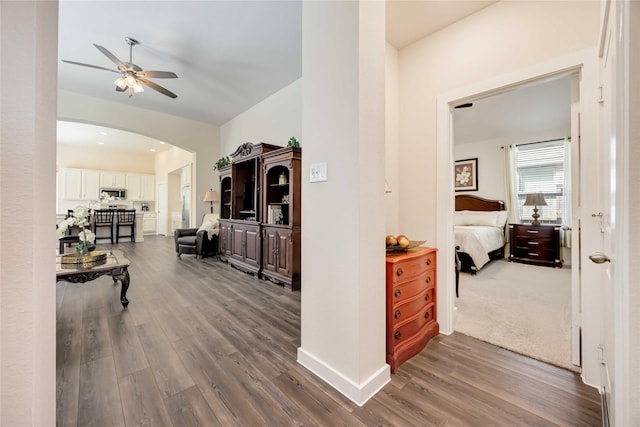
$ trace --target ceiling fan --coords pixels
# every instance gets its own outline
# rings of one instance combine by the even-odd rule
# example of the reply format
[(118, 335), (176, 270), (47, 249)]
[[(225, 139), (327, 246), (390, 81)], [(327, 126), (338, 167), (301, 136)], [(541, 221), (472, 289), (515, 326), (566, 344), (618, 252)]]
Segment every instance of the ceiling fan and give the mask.
[(177, 98), (177, 95), (163, 87), (147, 79), (150, 78), (175, 78), (179, 77), (175, 73), (166, 71), (145, 71), (137, 65), (132, 62), (132, 47), (140, 43), (136, 39), (129, 37), (125, 37), (125, 41), (129, 45), (130, 51), (129, 62), (123, 62), (105, 48), (94, 43), (95, 47), (117, 65), (118, 69), (116, 70), (110, 68), (66, 60), (62, 60), (62, 62), (114, 72), (122, 75), (114, 82), (116, 86), (116, 91), (121, 92), (129, 91), (129, 98), (135, 93), (139, 93), (144, 91), (143, 84), (163, 94), (172, 98)]

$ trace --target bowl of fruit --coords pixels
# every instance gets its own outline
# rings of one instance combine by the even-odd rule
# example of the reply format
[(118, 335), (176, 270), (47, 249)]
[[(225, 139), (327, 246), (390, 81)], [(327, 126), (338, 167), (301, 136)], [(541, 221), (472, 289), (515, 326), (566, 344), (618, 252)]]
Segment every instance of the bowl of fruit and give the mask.
[(401, 234), (397, 236), (389, 235), (386, 236), (386, 252), (403, 252), (416, 247), (420, 246), (427, 241), (415, 241), (409, 240), (407, 236)]

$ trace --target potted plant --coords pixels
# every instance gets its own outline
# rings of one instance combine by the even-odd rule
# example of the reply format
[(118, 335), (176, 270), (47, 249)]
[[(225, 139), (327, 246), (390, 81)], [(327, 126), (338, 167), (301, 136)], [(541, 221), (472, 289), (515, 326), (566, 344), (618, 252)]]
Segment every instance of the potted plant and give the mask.
[(299, 142), (295, 137), (291, 137), (288, 142), (287, 145), (287, 147), (300, 147), (300, 143)]
[(220, 158), (214, 165), (214, 170), (221, 170), (219, 169), (230, 164), (231, 163), (231, 159), (227, 156)]

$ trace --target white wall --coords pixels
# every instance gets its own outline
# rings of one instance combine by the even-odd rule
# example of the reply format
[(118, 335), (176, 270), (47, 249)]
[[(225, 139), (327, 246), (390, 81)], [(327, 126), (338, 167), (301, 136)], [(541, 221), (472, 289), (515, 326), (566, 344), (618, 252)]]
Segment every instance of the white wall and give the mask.
[(262, 142), (285, 147), (290, 137), (295, 137), (304, 148), (304, 141), (301, 137), (301, 131), (302, 79), (299, 79), (231, 120), (220, 127), (220, 157), (231, 154), (242, 144), (247, 142), (258, 143)]
[(0, 426), (53, 426), (56, 419), (56, 306), (54, 277), (55, 265), (52, 244), (55, 240), (55, 182), (57, 54), (57, 23), (58, 5), (56, 1), (10, 2), (1, 1), (0, 6), (0, 111), (0, 237), (0, 395)]
[(385, 195), (385, 212), (386, 234), (398, 235), (403, 233), (399, 224), (399, 203), (401, 191), (399, 183), (399, 166), (398, 162), (399, 152), (399, 140), (398, 115), (399, 111), (398, 72), (398, 52), (391, 44), (386, 43), (385, 95), (385, 179), (392, 192)]
[(503, 147), (512, 144), (520, 144), (559, 138), (570, 136), (570, 123), (566, 128), (525, 135), (519, 135), (484, 141), (478, 141), (460, 144), (454, 144), (454, 160), (461, 160), (471, 158), (478, 158), (478, 191), (459, 192), (455, 194), (471, 194), (490, 199), (504, 200), (507, 204), (507, 209), (511, 209), (505, 189), (505, 171), (506, 165)]
[(498, 2), (471, 16), (401, 50), (399, 55), (400, 108), (399, 171), (401, 191), (399, 218), (405, 232), (412, 239), (425, 239), (436, 244), (436, 190), (436, 101), (439, 94), (535, 64), (572, 52), (597, 45), (599, 22), (599, 3), (586, 1), (555, 1), (551, 2)]
[[(212, 166), (219, 157), (219, 128), (214, 125), (134, 107), (121, 103), (106, 101), (68, 91), (58, 90), (58, 116), (60, 120), (76, 121), (106, 126), (136, 133), (157, 139), (186, 150), (195, 154), (194, 178), (191, 184), (196, 193), (204, 193), (210, 186), (215, 177), (212, 170)], [(202, 216), (207, 210), (207, 206), (203, 204), (195, 204), (195, 211), (192, 215), (197, 218)]]
[[(180, 176), (178, 173), (177, 178), (170, 173), (190, 166), (195, 163), (195, 154), (173, 146), (171, 149), (156, 154), (155, 159), (156, 181), (156, 186), (160, 183), (169, 183), (166, 187), (167, 191), (167, 197), (166, 228), (171, 236), (173, 231), (171, 224), (172, 219), (171, 215), (173, 211), (181, 212), (181, 201)], [(193, 194), (194, 190), (192, 187), (192, 199), (194, 205), (203, 204), (201, 201), (205, 192), (208, 188), (204, 189), (202, 194)], [(218, 185), (214, 183), (214, 172), (210, 170), (211, 173), (207, 175), (207, 180), (201, 188), (205, 188), (208, 182), (210, 186)], [(193, 208), (191, 210), (191, 218), (193, 224), (198, 224), (198, 217)], [(159, 220), (163, 217), (160, 215)]]
[[(384, 219), (380, 209), (384, 204), (384, 78), (385, 54), (383, 2), (303, 2), (303, 83), (302, 128), (303, 134), (302, 233), (301, 346), (298, 350), (298, 361), (354, 401), (361, 405), (389, 379), (389, 367), (385, 364)], [(310, 183), (308, 170), (311, 164), (327, 162), (327, 182)]]

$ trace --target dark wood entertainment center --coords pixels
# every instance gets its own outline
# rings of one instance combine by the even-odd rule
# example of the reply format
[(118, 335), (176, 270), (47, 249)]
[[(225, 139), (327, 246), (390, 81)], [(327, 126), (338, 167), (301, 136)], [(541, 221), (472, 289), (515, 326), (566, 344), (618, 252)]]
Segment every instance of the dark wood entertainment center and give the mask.
[(299, 290), (301, 265), (300, 253), (301, 235), (301, 212), (300, 205), (301, 183), (301, 149), (296, 147), (281, 147), (263, 143), (258, 144), (244, 143), (231, 156), (232, 160), (230, 165), (220, 168), (220, 219), (219, 258), (239, 269), (283, 285), (290, 290)]

